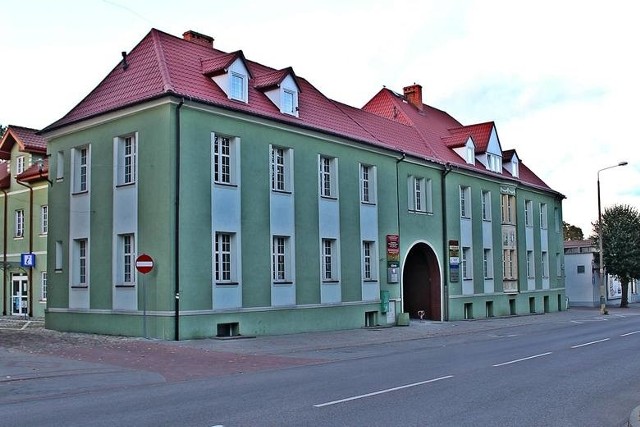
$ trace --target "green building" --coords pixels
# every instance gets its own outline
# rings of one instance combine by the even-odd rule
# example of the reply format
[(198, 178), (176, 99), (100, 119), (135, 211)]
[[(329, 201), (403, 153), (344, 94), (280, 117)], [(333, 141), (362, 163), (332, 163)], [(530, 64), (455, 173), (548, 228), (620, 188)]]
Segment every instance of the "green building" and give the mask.
[(48, 223), (48, 163), (46, 159), (46, 140), (37, 134), (37, 130), (18, 126), (9, 126), (0, 141), (0, 215), (2, 226), (2, 296), (0, 300), (2, 304), (2, 314), (33, 317), (44, 317), (47, 300), (47, 245)]
[[(448, 114), (423, 103), (421, 85), (407, 86), (401, 94), (383, 88), (361, 110), (329, 99), (289, 67), (279, 70), (248, 60), (241, 51), (226, 53), (213, 48), (213, 38), (189, 30), (180, 38), (152, 29), (88, 96), (62, 118), (44, 129), (51, 171), (48, 302), (45, 325), (51, 329), (181, 339), (230, 335), (276, 334), (394, 324), (399, 317), (452, 320), (561, 310), (564, 297), (561, 194), (550, 188), (520, 161), (515, 150), (503, 150), (494, 122), (464, 126)], [(148, 254), (154, 262), (135, 264), (140, 254)], [(135, 269), (153, 267), (147, 275)]]

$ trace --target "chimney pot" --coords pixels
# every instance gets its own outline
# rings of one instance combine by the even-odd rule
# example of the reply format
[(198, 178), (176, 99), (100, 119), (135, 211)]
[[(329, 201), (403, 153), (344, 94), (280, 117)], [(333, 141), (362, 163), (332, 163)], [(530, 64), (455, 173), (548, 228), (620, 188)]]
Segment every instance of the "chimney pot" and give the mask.
[(187, 30), (183, 35), (183, 39), (197, 44), (213, 48), (214, 38), (209, 36), (192, 30)]
[(422, 86), (414, 83), (414, 84), (403, 88), (404, 95), (408, 102), (414, 106), (420, 111), (423, 111), (422, 88)]

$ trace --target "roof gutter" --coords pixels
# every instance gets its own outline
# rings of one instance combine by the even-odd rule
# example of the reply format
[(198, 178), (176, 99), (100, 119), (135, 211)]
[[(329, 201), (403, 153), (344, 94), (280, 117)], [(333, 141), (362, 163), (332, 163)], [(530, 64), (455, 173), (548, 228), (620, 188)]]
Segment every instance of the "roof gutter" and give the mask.
[(448, 277), (449, 275), (447, 270), (448, 260), (448, 245), (447, 232), (448, 228), (447, 221), (446, 185), (446, 176), (452, 171), (452, 167), (448, 162), (442, 171), (441, 186), (441, 198), (443, 218), (442, 222), (443, 226), (442, 232), (443, 244), (443, 270), (442, 274), (443, 282), (443, 311), (441, 315), (443, 321), (449, 321), (449, 300)]

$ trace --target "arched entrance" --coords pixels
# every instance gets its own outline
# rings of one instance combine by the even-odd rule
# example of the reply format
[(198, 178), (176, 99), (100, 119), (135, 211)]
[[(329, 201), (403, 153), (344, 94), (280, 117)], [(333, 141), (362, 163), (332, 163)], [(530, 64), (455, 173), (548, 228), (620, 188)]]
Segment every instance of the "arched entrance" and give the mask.
[(441, 320), (441, 280), (440, 271), (436, 255), (431, 247), (424, 243), (418, 243), (411, 248), (406, 258), (403, 269), (403, 296), (404, 312), (408, 312), (411, 318), (419, 318), (418, 312), (423, 310), (425, 313), (424, 318), (431, 320)]

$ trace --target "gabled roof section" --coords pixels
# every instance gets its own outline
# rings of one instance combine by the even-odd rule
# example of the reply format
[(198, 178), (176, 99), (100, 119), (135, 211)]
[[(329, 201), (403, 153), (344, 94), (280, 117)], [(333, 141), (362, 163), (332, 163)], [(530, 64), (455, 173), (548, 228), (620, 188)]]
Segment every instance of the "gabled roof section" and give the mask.
[(401, 95), (385, 88), (383, 88), (369, 101), (362, 107), (363, 110), (409, 126), (413, 126), (413, 122), (410, 119), (404, 112), (402, 108), (398, 108), (397, 103), (399, 102), (403, 102)]
[(241, 49), (238, 51), (201, 60), (202, 62), (202, 72), (206, 77), (211, 77), (227, 73), (229, 68), (236, 60), (240, 59), (249, 72), (249, 76), (251, 79), (251, 72), (247, 65), (247, 61)]
[(48, 159), (44, 159), (42, 163), (38, 162), (35, 163), (28, 168), (22, 173), (17, 176), (16, 179), (23, 182), (33, 182), (41, 180), (44, 180), (48, 178), (48, 169), (49, 171), (48, 163)]
[(10, 188), (11, 181), (11, 177), (10, 174), (7, 169), (6, 164), (2, 163), (1, 165), (0, 163), (0, 189), (6, 189)]
[(443, 141), (449, 148), (456, 148), (465, 145), (469, 137), (471, 137), (475, 145), (477, 153), (483, 153), (487, 151), (492, 132), (495, 127), (495, 122), (487, 122), (483, 123), (449, 129), (450, 135), (443, 137)]
[(255, 77), (253, 81), (253, 86), (257, 89), (263, 91), (267, 91), (279, 87), (287, 76), (291, 76), (299, 92), (301, 91), (299, 83), (297, 78), (291, 66), (287, 68), (266, 73), (262, 75)]
[(7, 160), (10, 159), (10, 155), (13, 145), (17, 143), (20, 151), (42, 154), (46, 154), (46, 148), (47, 144), (46, 139), (38, 134), (38, 130), (14, 125), (9, 125), (0, 143), (0, 158)]
[(517, 156), (516, 151), (515, 149), (504, 150), (502, 156), (504, 161), (509, 162), (513, 157), (515, 153), (517, 159), (520, 156)]

